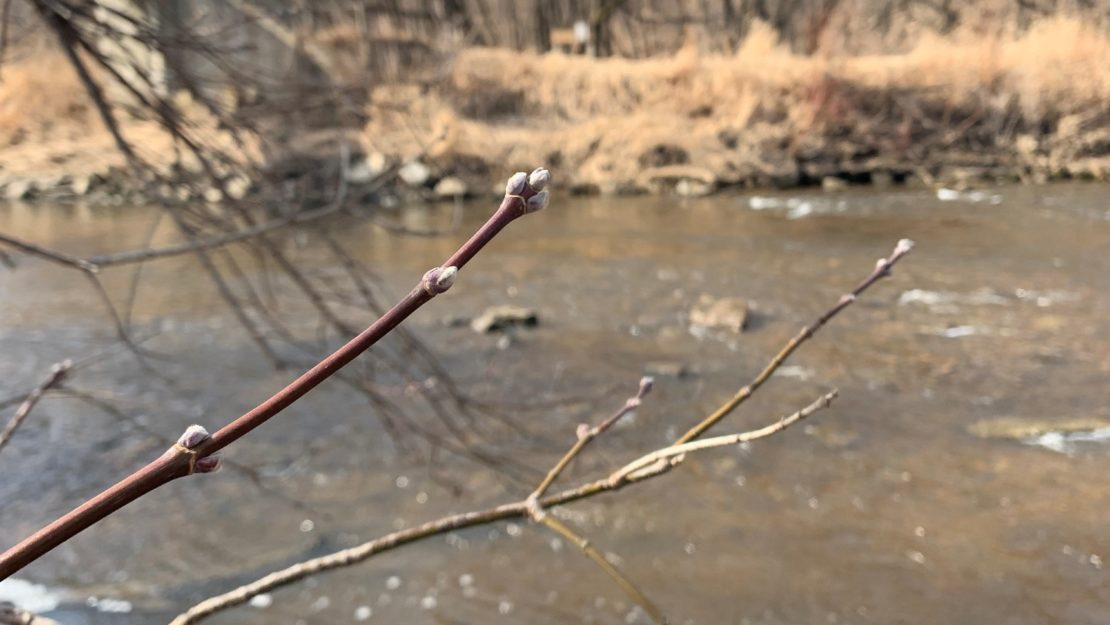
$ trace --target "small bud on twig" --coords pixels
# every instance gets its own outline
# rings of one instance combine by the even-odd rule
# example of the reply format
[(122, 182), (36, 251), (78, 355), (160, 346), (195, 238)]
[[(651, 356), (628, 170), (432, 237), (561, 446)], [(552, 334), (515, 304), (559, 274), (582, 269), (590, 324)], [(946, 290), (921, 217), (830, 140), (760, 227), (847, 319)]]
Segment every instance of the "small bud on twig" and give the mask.
[(444, 293), (451, 287), (458, 272), (457, 267), (451, 266), (449, 267), (436, 267), (425, 273), (422, 279), (423, 288), (431, 295), (436, 295)]
[(202, 426), (195, 424), (189, 426), (176, 442), (187, 449), (193, 449), (209, 438), (211, 434)]
[(523, 192), (528, 181), (529, 176), (524, 172), (518, 172), (511, 176), (508, 180), (505, 191), (506, 195), (519, 195)]
[(654, 378), (650, 376), (645, 376), (641, 378), (638, 393), (638, 397), (642, 398), (652, 391), (654, 384)]
[(538, 193), (527, 200), (527, 204), (525, 209), (525, 213), (529, 213), (536, 212), (545, 208), (548, 206), (550, 199), (549, 193), (546, 189)]
[(217, 471), (221, 466), (221, 461), (220, 452), (216, 452), (205, 457), (197, 459), (194, 464), (194, 473), (211, 473)]
[(550, 180), (550, 173), (547, 169), (540, 167), (534, 170), (528, 177), (527, 181), (530, 188), (534, 191), (538, 193), (545, 190)]
[(914, 241), (907, 239), (902, 239), (898, 241), (898, 242), (894, 251), (894, 256), (900, 256), (905, 254), (911, 251), (915, 245)]

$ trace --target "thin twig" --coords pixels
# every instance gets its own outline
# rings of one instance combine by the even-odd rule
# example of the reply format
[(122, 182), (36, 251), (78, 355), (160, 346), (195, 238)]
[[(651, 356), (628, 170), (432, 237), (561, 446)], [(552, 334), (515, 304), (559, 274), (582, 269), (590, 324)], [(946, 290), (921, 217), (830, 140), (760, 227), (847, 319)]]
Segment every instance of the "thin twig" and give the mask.
[(0, 433), (0, 452), (7, 445), (15, 433), (47, 390), (61, 382), (73, 366), (73, 362), (67, 359), (52, 366), (49, 374), (28, 394), (4, 428)]
[(795, 350), (807, 341), (822, 327), (842, 310), (854, 302), (864, 291), (883, 278), (889, 276), (894, 265), (913, 248), (913, 242), (907, 239), (901, 239), (898, 243), (890, 257), (879, 259), (873, 272), (847, 294), (841, 297), (839, 301), (810, 324), (804, 327), (775, 355), (755, 379), (737, 391), (734, 396), (678, 439), (675, 444), (688, 442), (697, 438), (728, 415), (751, 396), (758, 388), (764, 384)]
[(725, 435), (678, 444), (651, 452), (629, 463), (612, 474), (610, 479), (622, 481), (639, 471), (668, 459), (672, 464), (687, 453), (711, 448), (734, 445), (770, 436), (779, 432), (823, 409), (828, 407), (838, 394), (838, 390), (833, 390), (802, 409), (762, 428), (737, 434)]
[(591, 442), (641, 405), (643, 399), (653, 388), (653, 379), (645, 376), (640, 382), (637, 394), (627, 399), (619, 409), (597, 425), (592, 427), (583, 424), (579, 426), (575, 443), (547, 474), (540, 484), (526, 500), (531, 520), (536, 523), (543, 524), (572, 542), (589, 558), (597, 564), (627, 595), (647, 612), (655, 622), (665, 624), (666, 619), (661, 610), (624, 574), (584, 537), (576, 533), (560, 521), (546, 513), (539, 501), (564, 470), (585, 448)]
[(530, 496), (531, 499), (538, 499), (543, 496), (563, 471), (584, 449), (590, 442), (613, 426), (621, 419), (635, 410), (641, 405), (643, 398), (652, 390), (654, 380), (650, 377), (643, 377), (640, 382), (637, 394), (627, 399), (619, 409), (599, 424), (592, 427), (580, 425), (575, 443), (548, 473), (544, 479)]
[(574, 544), (589, 558), (593, 561), (634, 601), (657, 623), (666, 625), (667, 619), (660, 609), (625, 575), (613, 564), (588, 540), (551, 515), (546, 515), (539, 521)]

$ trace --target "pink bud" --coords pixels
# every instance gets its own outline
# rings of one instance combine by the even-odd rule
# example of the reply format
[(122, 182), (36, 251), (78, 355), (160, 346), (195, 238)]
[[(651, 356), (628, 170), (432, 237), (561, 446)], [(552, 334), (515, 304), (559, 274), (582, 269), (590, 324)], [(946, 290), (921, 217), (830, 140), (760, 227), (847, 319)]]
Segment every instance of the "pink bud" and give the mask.
[(202, 426), (194, 424), (189, 426), (179, 438), (177, 443), (188, 449), (193, 449), (209, 438), (210, 438), (209, 432)]
[(445, 292), (451, 287), (458, 272), (456, 267), (453, 266), (449, 267), (436, 267), (425, 273), (422, 279), (422, 283), (426, 291), (433, 295), (437, 295)]
[(221, 466), (221, 461), (220, 452), (216, 452), (208, 456), (196, 460), (194, 466), (194, 473), (211, 473), (217, 471)]
[(538, 193), (527, 200), (527, 205), (525, 209), (526, 213), (536, 212), (545, 208), (548, 206), (550, 198), (548, 190), (543, 190)]
[(506, 195), (519, 195), (523, 192), (528, 181), (528, 174), (522, 172), (518, 172), (509, 178), (506, 187)]
[(528, 177), (528, 185), (533, 191), (540, 192), (546, 188), (551, 179), (550, 172), (546, 169), (541, 167), (535, 169)]

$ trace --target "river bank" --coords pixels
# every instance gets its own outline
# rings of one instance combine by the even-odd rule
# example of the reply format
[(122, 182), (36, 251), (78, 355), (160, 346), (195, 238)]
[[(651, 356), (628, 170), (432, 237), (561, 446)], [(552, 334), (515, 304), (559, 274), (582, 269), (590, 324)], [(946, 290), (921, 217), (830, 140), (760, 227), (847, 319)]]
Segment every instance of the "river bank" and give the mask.
[[(564, 189), (583, 194), (650, 194), (703, 195), (726, 189), (913, 183), (957, 188), (1002, 182), (1040, 183), (1068, 179), (1110, 180), (1110, 73), (1102, 61), (1110, 56), (1110, 36), (1075, 19), (1055, 18), (1032, 26), (1020, 35), (984, 37), (970, 31), (922, 38), (913, 49), (896, 55), (798, 55), (781, 46), (770, 29), (753, 28), (735, 54), (705, 53), (694, 36), (675, 55), (636, 60), (531, 53), (489, 48), (466, 48), (457, 53), (436, 83), (376, 85), (367, 96), (364, 128), (351, 130), (317, 130), (295, 142), (303, 152), (268, 166), (288, 169), (290, 160), (301, 164), (303, 177), (318, 163), (335, 163), (337, 142), (345, 144), (347, 184), (381, 186), (380, 175), (391, 175), (386, 194), (406, 199), (484, 195), (498, 187), (505, 173), (546, 163)], [(18, 88), (41, 94), (42, 71), (23, 81), (7, 79), (0, 92), (8, 118), (1, 120), (0, 197), (16, 200), (83, 197), (108, 202), (135, 195), (189, 201), (247, 194), (258, 181), (231, 177), (231, 192), (194, 185), (175, 188), (134, 180), (90, 106), (82, 102), (81, 85), (61, 68), (48, 76), (56, 96), (49, 107), (38, 107)], [(169, 169), (171, 160), (180, 156), (152, 121), (129, 120), (125, 132), (147, 157)], [(213, 121), (212, 140), (231, 144)]]

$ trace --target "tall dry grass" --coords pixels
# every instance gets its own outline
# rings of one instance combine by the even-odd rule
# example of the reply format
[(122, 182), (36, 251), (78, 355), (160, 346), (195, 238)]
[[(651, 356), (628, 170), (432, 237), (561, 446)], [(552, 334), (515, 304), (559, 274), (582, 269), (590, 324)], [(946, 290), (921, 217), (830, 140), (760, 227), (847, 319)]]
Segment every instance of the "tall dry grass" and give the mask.
[(468, 49), (458, 54), (445, 85), (430, 94), (384, 86), (375, 93), (367, 135), (378, 149), (411, 155), (413, 133), (426, 137), (428, 149), (440, 160), (496, 161), (499, 168), (531, 162), (539, 152), (555, 163), (559, 177), (592, 188), (645, 188), (680, 177), (729, 184), (757, 184), (882, 169), (942, 176), (947, 163), (995, 174), (1110, 177), (1106, 139), (1110, 134), (1110, 38), (1104, 30), (1064, 17), (1035, 23), (1022, 33), (987, 36), (967, 28), (944, 37), (926, 33), (908, 53), (883, 55), (795, 54), (779, 43), (772, 29), (757, 24), (734, 54), (706, 54), (692, 36), (674, 56), (650, 60), (596, 59), (558, 54), (537, 55), (494, 49)]

